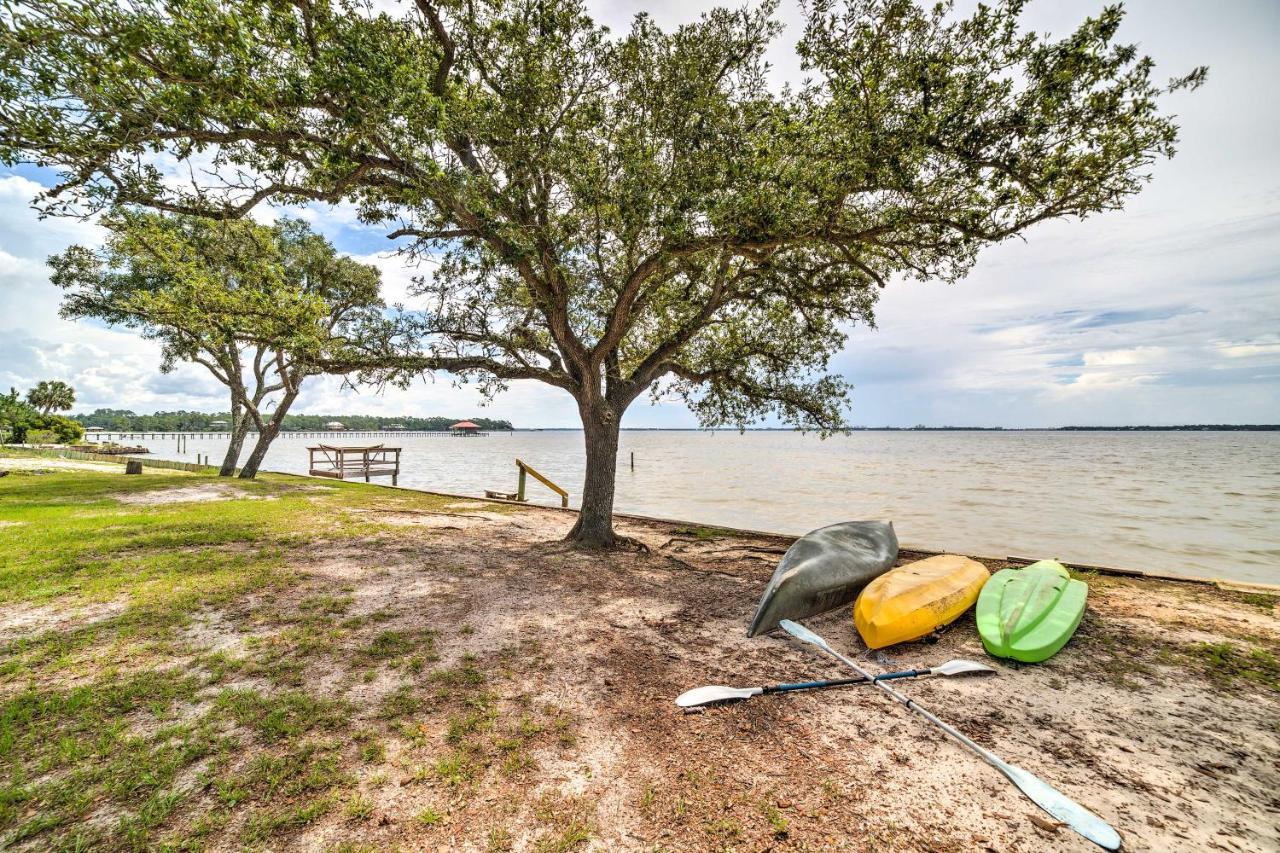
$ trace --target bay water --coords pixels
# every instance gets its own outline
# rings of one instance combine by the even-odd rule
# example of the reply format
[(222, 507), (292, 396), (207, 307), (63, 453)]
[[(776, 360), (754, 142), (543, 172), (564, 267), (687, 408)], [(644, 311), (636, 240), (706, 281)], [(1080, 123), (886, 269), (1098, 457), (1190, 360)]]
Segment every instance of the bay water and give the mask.
[[(786, 431), (730, 432), (623, 430), (618, 461), (617, 511), (798, 535), (838, 520), (892, 519), (902, 544), (979, 555), (1047, 557), (1169, 574), (1280, 584), (1280, 432), (994, 431), (861, 431), (825, 439)], [(500, 432), (474, 438), (409, 434), (372, 438), (357, 436), (324, 438), (325, 443), (367, 444), (379, 442), (403, 448), (400, 486), (480, 496), (487, 489), (515, 492), (518, 457), (569, 491), (574, 506), (584, 472), (583, 436), (578, 430)], [(271, 446), (264, 469), (306, 474), (309, 446), (322, 439), (285, 434)], [(182, 454), (172, 436), (139, 441), (160, 457), (194, 462), (197, 452), (220, 462), (226, 439), (189, 439)], [(529, 500), (558, 506), (559, 498), (530, 477)]]

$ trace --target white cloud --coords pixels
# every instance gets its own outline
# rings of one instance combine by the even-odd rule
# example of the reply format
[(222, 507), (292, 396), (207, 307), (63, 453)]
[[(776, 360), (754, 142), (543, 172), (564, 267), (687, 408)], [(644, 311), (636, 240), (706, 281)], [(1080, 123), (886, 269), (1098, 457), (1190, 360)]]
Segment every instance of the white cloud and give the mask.
[(410, 310), (419, 310), (427, 306), (427, 300), (412, 293), (417, 278), (430, 279), (433, 266), (428, 260), (414, 266), (409, 265), (404, 257), (393, 251), (370, 254), (350, 256), (356, 261), (376, 267), (381, 274), (382, 285), (381, 290), (383, 298), (388, 305), (401, 305)]
[(1272, 342), (1222, 343), (1217, 345), (1217, 351), (1222, 355), (1228, 358), (1235, 359), (1280, 356), (1280, 341)]

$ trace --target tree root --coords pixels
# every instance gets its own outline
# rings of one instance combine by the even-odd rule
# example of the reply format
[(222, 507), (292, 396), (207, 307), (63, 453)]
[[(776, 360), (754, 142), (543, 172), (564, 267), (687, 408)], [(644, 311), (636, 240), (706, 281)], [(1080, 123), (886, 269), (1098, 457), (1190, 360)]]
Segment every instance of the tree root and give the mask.
[(612, 544), (604, 545), (578, 541), (568, 535), (562, 542), (575, 549), (585, 551), (605, 552), (610, 551), (632, 551), (638, 553), (647, 554), (651, 553), (650, 547), (636, 538), (615, 533)]
[(718, 552), (729, 551), (744, 551), (753, 553), (774, 554), (785, 554), (787, 549), (783, 548), (758, 546), (739, 545), (735, 545), (720, 549), (714, 549)]
[[(708, 548), (700, 552), (706, 554), (716, 554), (734, 551), (740, 551), (752, 553), (771, 554), (784, 554), (787, 549), (785, 548), (739, 544), (730, 544), (723, 547)], [(702, 540), (690, 537), (671, 537), (658, 550), (666, 550), (676, 543), (695, 544)]]
[(643, 542), (636, 538), (628, 536), (615, 534), (615, 547), (633, 550), (639, 553), (647, 554), (651, 553), (650, 547)]

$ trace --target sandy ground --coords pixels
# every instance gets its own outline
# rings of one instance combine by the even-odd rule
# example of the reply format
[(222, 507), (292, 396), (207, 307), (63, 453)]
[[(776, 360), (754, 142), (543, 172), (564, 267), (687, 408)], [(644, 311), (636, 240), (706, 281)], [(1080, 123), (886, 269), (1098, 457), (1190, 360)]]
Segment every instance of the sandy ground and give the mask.
[[(444, 752), (443, 721), (455, 706), (423, 711), (422, 744), (388, 730), (385, 764), (351, 768), (374, 810), (368, 821), (328, 815), (271, 849), (330, 849), (344, 841), (374, 849), (437, 850), (534, 849), (556, 831), (582, 824), (589, 848), (615, 850), (908, 850), (1085, 851), (1097, 848), (1050, 820), (993, 770), (884, 696), (866, 687), (772, 697), (685, 714), (672, 703), (678, 693), (702, 684), (755, 685), (845, 675), (838, 666), (782, 636), (744, 637), (759, 595), (789, 539), (710, 534), (665, 523), (624, 521), (619, 530), (646, 544), (649, 552), (585, 553), (558, 542), (574, 520), (570, 513), (460, 500), (438, 511), (352, 510), (353, 520), (381, 524), (389, 534), (316, 548), (296, 568), (305, 581), (287, 593), (204, 613), (187, 628), (188, 638), (204, 649), (234, 653), (274, 631), (269, 616), (321, 595), (350, 598), (346, 617), (369, 617), (378, 631), (435, 632), (439, 669), (470, 660), (487, 673), (502, 720), (519, 718), (540, 726), (529, 770), (486, 771), (460, 787), (419, 771)], [(866, 653), (845, 610), (808, 621), (810, 626), (876, 671), (922, 667), (960, 656), (995, 664), (998, 676), (898, 682), (904, 692), (998, 754), (1043, 778), (1113, 823), (1128, 850), (1280, 851), (1280, 692), (1250, 681), (1215, 679), (1197, 656), (1198, 644), (1226, 642), (1280, 653), (1280, 615), (1273, 606), (1203, 585), (1098, 577), (1091, 584), (1090, 611), (1070, 646), (1038, 667), (993, 661), (984, 654), (969, 615), (929, 641)], [(376, 729), (383, 700), (405, 687), (431, 691), (430, 672), (380, 671), (359, 679), (350, 658), (367, 638), (351, 637), (349, 651), (316, 656), (299, 678), (311, 689), (351, 700), (362, 724)], [(109, 615), (111, 604), (93, 612), (11, 611), (0, 625), (3, 634)], [(36, 467), (91, 465), (41, 458)], [(428, 826), (419, 817), (428, 806), (443, 816)]]
[[(468, 653), (485, 660), (515, 646), (536, 649), (535, 666), (518, 673), (506, 690), (563, 710), (578, 722), (575, 749), (541, 754), (538, 786), (587, 810), (601, 849), (754, 849), (1091, 850), (1093, 846), (1049, 820), (991, 769), (917, 718), (867, 688), (772, 697), (687, 715), (671, 701), (685, 689), (707, 683), (747, 685), (839, 675), (842, 670), (782, 637), (744, 637), (756, 600), (788, 540), (760, 538), (702, 538), (668, 524), (628, 522), (621, 529), (649, 545), (650, 553), (595, 555), (576, 552), (557, 543), (573, 517), (540, 509), (487, 511), (483, 502), (459, 502), (442, 513), (372, 513), (407, 532), (396, 553), (355, 548), (319, 555), (306, 569), (318, 580), (353, 589), (357, 611), (394, 613), (388, 627), (436, 626), (445, 633), (465, 622), (470, 632), (445, 657)], [(999, 676), (902, 683), (906, 692), (975, 739), (1078, 799), (1117, 826), (1129, 850), (1280, 850), (1280, 695), (1266, 688), (1209, 681), (1178, 655), (1193, 643), (1249, 638), (1275, 649), (1280, 643), (1280, 616), (1206, 586), (1107, 578), (1094, 582), (1090, 613), (1070, 647), (1039, 667), (998, 662)], [(449, 820), (427, 833), (407, 827), (424, 802), (439, 802), (443, 792), (412, 782), (406, 769), (391, 773), (373, 793), (380, 822), (355, 832), (348, 824), (321, 824), (299, 839), (304, 848), (352, 838), (377, 845), (485, 847), (481, 829), (511, 814), (510, 791), (499, 779), (483, 782), (470, 797), (450, 799)], [(931, 642), (898, 646), (887, 654), (866, 655), (846, 612), (836, 612), (809, 623), (842, 649), (862, 652), (874, 669), (906, 669), (960, 657), (987, 660), (968, 616)], [(362, 685), (367, 706), (395, 684)]]
[(0, 455), (0, 471), (13, 470), (33, 471), (46, 470), (64, 471), (69, 470), (116, 471), (120, 470), (123, 463), (102, 462), (51, 457), (23, 456), (16, 456)]
[(139, 505), (156, 505), (176, 503), (205, 502), (240, 499), (275, 499), (270, 495), (255, 495), (233, 485), (217, 483), (149, 491), (119, 496), (117, 500), (123, 503)]

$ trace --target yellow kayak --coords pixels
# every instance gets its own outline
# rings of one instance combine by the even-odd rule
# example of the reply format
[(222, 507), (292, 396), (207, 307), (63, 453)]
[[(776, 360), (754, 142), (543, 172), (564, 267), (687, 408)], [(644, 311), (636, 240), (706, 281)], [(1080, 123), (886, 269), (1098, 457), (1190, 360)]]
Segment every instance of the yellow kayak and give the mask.
[(858, 631), (869, 648), (880, 648), (921, 638), (956, 619), (975, 603), (983, 586), (991, 575), (983, 565), (966, 557), (954, 555), (940, 555), (895, 568), (875, 579), (862, 591), (854, 606), (854, 620)]

